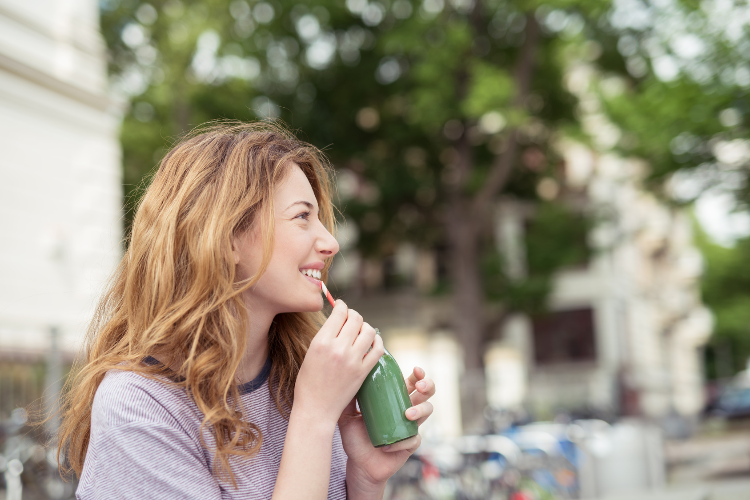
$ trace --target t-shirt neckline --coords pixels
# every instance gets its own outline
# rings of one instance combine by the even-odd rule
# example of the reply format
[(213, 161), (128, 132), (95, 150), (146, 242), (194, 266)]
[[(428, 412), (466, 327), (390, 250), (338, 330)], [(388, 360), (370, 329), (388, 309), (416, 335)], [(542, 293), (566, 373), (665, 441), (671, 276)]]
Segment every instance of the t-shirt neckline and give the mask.
[[(240, 395), (250, 394), (264, 384), (268, 380), (270, 373), (272, 364), (271, 361), (271, 357), (269, 356), (259, 374), (252, 380), (238, 386)], [(148, 356), (142, 360), (143, 362), (149, 365), (158, 365), (162, 363), (152, 356)]]

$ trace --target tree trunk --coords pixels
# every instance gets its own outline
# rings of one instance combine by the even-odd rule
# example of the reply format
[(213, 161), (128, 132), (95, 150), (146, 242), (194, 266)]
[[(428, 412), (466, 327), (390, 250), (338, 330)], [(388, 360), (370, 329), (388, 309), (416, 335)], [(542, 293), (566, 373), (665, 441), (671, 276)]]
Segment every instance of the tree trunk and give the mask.
[(447, 231), (449, 242), (451, 275), (454, 286), (454, 326), (464, 350), (465, 372), (461, 382), (462, 408), (462, 419), (465, 432), (480, 432), (484, 429), (483, 411), (486, 405), (486, 397), (483, 356), (484, 342), (483, 291), (478, 267), (479, 253), (479, 223), (472, 215), (468, 201), (458, 196), (452, 204), (447, 219)]
[[(484, 412), (487, 402), (484, 362), (487, 323), (484, 317), (484, 297), (480, 265), (481, 227), (490, 217), (492, 202), (499, 193), (503, 191), (509, 179), (517, 153), (519, 132), (513, 129), (508, 135), (508, 146), (503, 154), (497, 158), (482, 189), (472, 199), (465, 194), (465, 184), (473, 167), (472, 149), (465, 135), (457, 141), (459, 180), (448, 191), (448, 212), (445, 219), (449, 248), (451, 276), (454, 287), (454, 328), (463, 347), (465, 371), (461, 385), (463, 431), (470, 433), (482, 433), (487, 429)], [(529, 14), (527, 18), (526, 37), (519, 54), (514, 76), (516, 91), (514, 106), (523, 108), (529, 93), (539, 35), (539, 27), (533, 15)], [(466, 75), (459, 74), (459, 89), (466, 87), (467, 82), (462, 80)]]
[(483, 324), (482, 310), (483, 296), (480, 277), (477, 267), (479, 253), (476, 221), (472, 220), (465, 203), (460, 203), (450, 212), (448, 223), (448, 230), (450, 245), (450, 266), (455, 287), (454, 296), (456, 308), (455, 321), (464, 343), (466, 369), (479, 369), (483, 367), (481, 347)]

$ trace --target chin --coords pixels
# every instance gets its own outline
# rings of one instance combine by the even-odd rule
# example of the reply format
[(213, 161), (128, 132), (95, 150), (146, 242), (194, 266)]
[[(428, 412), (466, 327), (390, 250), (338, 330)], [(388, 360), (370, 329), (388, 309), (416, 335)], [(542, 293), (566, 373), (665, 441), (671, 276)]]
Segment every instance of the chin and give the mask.
[(303, 302), (300, 302), (297, 306), (290, 308), (292, 310), (288, 312), (320, 312), (323, 308), (323, 301), (322, 297), (318, 297), (316, 300), (312, 300)]

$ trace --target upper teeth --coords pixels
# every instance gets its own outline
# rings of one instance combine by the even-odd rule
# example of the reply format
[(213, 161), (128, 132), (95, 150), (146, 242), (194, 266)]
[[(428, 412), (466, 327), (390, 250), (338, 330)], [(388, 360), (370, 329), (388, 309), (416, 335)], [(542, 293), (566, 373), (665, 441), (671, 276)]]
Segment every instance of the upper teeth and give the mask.
[(309, 269), (305, 269), (301, 270), (301, 272), (306, 275), (316, 279), (320, 280), (322, 276), (321, 271), (317, 270)]

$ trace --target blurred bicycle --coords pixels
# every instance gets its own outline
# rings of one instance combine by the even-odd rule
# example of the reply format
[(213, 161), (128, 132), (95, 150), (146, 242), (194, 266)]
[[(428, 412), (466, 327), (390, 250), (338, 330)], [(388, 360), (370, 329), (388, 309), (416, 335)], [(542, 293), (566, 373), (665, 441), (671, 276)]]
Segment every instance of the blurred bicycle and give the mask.
[(11, 412), (10, 418), (0, 423), (0, 490), (5, 489), (5, 500), (61, 500), (74, 498), (75, 481), (64, 482), (58, 473), (56, 449), (46, 450), (42, 444), (43, 436), (35, 435), (33, 430), (26, 425), (28, 418), (26, 411), (20, 407)]

